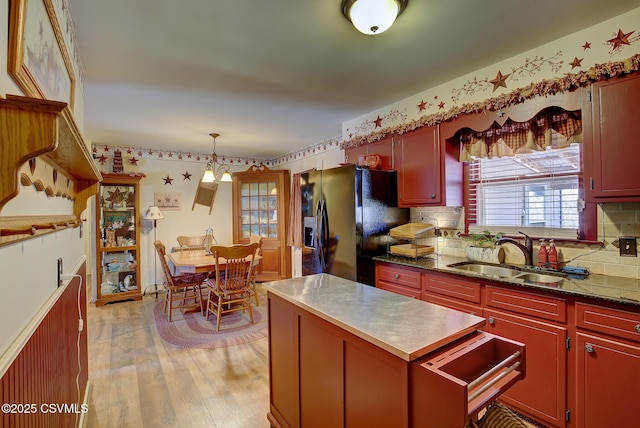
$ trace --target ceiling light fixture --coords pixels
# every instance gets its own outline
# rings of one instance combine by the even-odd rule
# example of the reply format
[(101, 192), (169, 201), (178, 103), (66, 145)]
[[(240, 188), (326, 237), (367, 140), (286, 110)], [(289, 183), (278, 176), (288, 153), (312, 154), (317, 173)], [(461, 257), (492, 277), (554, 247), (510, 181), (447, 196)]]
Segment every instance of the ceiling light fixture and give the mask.
[(358, 31), (368, 35), (374, 35), (382, 33), (392, 26), (395, 20), (404, 10), (408, 4), (408, 0), (342, 0), (342, 12), (347, 19), (353, 24)]
[(218, 158), (216, 152), (216, 138), (221, 135), (217, 133), (212, 133), (208, 135), (214, 138), (214, 149), (211, 158), (207, 164), (204, 174), (201, 181), (210, 183), (218, 180), (224, 182), (232, 182), (232, 178), (229, 170), (229, 166), (224, 163), (218, 163)]

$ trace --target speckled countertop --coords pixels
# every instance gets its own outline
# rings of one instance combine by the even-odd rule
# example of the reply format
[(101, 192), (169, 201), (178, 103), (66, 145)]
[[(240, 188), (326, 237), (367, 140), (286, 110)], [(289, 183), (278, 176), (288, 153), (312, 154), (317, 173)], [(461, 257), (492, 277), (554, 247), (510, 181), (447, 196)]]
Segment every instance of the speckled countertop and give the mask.
[(483, 318), (428, 303), (327, 274), (319, 274), (271, 282), (263, 284), (268, 292), (280, 297), (293, 304), (407, 361), (412, 361), (481, 327), (486, 322)]
[(635, 305), (634, 310), (640, 310), (640, 280), (635, 279), (596, 274), (591, 274), (585, 279), (576, 279), (566, 278), (560, 286), (554, 287), (524, 283), (502, 278), (489, 278), (474, 272), (458, 270), (448, 266), (452, 264), (462, 262), (467, 259), (456, 257), (439, 255), (416, 259), (394, 256), (383, 256), (375, 257), (375, 261), (382, 261), (412, 267), (441, 272), (452, 273), (462, 276), (480, 278), (526, 288), (543, 290), (548, 292), (593, 298), (601, 300), (624, 304)]

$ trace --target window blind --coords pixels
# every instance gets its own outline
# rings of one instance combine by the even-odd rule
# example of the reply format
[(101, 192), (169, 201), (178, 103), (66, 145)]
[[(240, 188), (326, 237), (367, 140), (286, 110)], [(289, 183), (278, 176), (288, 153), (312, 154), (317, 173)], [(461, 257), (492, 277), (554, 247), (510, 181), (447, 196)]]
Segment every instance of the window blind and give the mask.
[(519, 154), (509, 157), (476, 159), (467, 163), (468, 197), (466, 214), (470, 233), (486, 230), (514, 234), (521, 230), (535, 236), (553, 237), (574, 239), (578, 237), (579, 221), (578, 211), (579, 195), (579, 186), (582, 174), (581, 144), (573, 144), (568, 147), (559, 149), (550, 149)]

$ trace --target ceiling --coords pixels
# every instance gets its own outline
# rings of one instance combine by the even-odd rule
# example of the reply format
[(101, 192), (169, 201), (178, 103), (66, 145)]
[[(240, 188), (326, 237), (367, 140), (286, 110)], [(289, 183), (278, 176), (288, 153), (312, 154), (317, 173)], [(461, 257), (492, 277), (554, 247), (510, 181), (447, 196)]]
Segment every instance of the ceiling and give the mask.
[(481, 0), (412, 0), (391, 29), (377, 36), (366, 36), (356, 31), (341, 13), (340, 0), (69, 0), (84, 76), (84, 139), (91, 143), (207, 153), (213, 148), (210, 132), (218, 132), (217, 153), (266, 160), (339, 137), (342, 123), (450, 80), (639, 7), (639, 0)]

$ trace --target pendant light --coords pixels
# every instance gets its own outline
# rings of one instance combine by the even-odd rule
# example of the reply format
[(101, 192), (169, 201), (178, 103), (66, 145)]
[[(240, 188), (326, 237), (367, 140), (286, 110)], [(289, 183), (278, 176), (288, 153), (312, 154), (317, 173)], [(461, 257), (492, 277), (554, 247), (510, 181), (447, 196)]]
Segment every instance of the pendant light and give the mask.
[(211, 183), (217, 180), (224, 182), (232, 182), (232, 178), (229, 170), (229, 166), (224, 163), (218, 163), (218, 158), (216, 152), (216, 138), (221, 135), (217, 133), (212, 133), (208, 134), (214, 139), (214, 146), (213, 153), (210, 160), (207, 164), (204, 174), (201, 180), (203, 182)]

